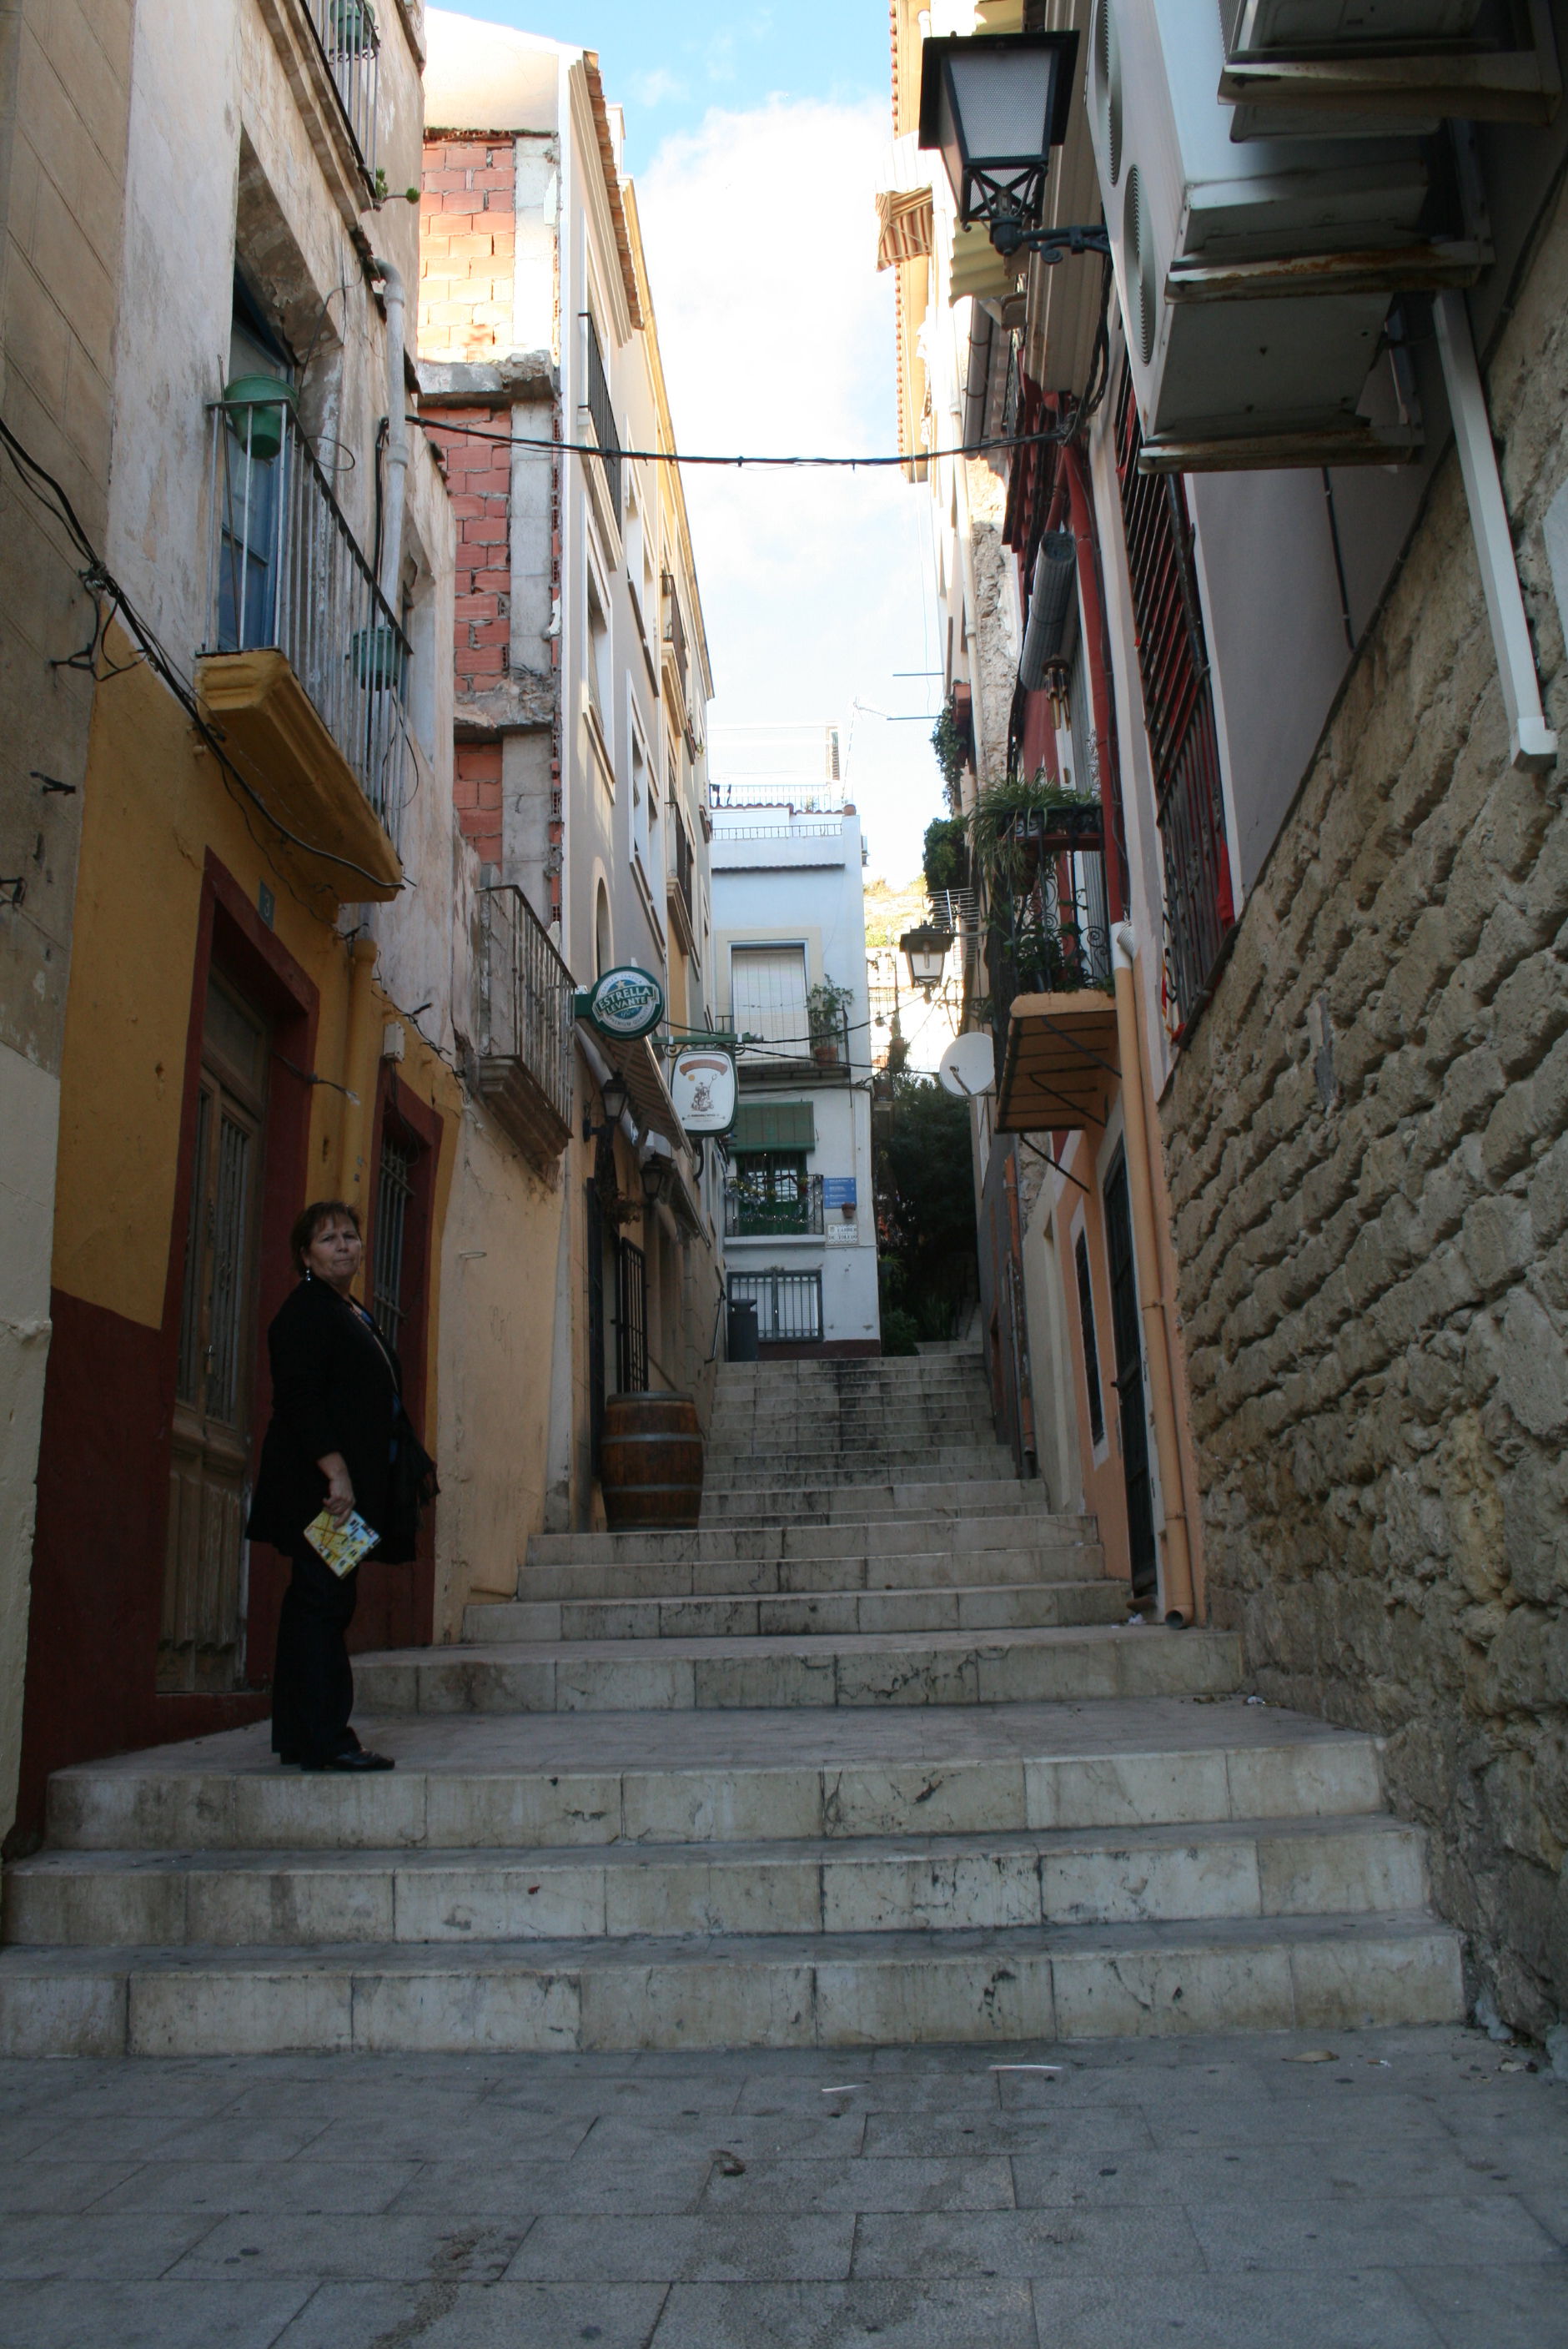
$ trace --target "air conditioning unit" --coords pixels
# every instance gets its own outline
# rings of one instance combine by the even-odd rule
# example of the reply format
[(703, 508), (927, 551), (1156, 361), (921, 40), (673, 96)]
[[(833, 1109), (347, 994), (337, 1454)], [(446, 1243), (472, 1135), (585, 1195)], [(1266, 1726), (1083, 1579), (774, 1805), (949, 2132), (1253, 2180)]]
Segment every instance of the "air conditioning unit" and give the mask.
[(1357, 408), (1377, 355), (1392, 288), (1408, 265), (1411, 284), (1433, 283), (1422, 224), (1429, 196), (1428, 163), (1418, 138), (1232, 140), (1231, 110), (1216, 95), (1227, 52), (1220, 8), (1186, 0), (1095, 0), (1088, 77), (1090, 124), (1149, 458), (1158, 463), (1161, 445), (1204, 445), (1212, 464), (1387, 460), (1400, 450), (1357, 419)]
[(1233, 109), (1233, 139), (1387, 135), (1391, 131), (1433, 129), (1443, 118), (1550, 123), (1563, 93), (1548, 0), (1217, 0), (1226, 56), (1217, 89)]

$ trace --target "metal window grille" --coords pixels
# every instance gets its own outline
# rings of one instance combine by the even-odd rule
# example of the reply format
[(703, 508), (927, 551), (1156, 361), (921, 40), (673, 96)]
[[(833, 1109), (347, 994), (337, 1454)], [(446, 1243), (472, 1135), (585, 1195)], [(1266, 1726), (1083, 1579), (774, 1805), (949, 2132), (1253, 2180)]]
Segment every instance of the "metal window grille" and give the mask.
[(1167, 1014), (1178, 1040), (1206, 1001), (1236, 917), (1224, 820), (1212, 678), (1191, 550), (1191, 528), (1181, 479), (1139, 472), (1142, 439), (1130, 371), (1124, 368), (1118, 408), (1118, 465), (1147, 726), (1152, 756), (1164, 881)]
[(253, 1137), (250, 1130), (227, 1115), (220, 1118), (213, 1240), (206, 1411), (209, 1418), (232, 1425), (238, 1422), (242, 1373), (240, 1349), (244, 1319), (243, 1284), (247, 1267), (247, 1239), (250, 1225), (250, 1187)]
[(593, 316), (584, 314), (587, 341), (588, 409), (614, 514), (620, 518), (622, 453), (614, 419), (609, 383)]
[(375, 1319), (391, 1346), (398, 1348), (407, 1314), (405, 1278), (407, 1228), (415, 1191), (413, 1172), (418, 1153), (416, 1146), (389, 1133), (383, 1136), (379, 1164), (374, 1246), (373, 1294)]
[(758, 1311), (759, 1342), (820, 1342), (823, 1335), (822, 1288), (820, 1271), (793, 1271), (774, 1268), (753, 1272), (728, 1274), (727, 1293), (730, 1302), (755, 1302)]
[[(284, 653), (396, 846), (398, 840), (409, 751), (405, 704), (410, 647), (291, 410), (281, 397), (277, 407), (216, 403), (212, 409), (208, 652), (221, 654), (273, 647)], [(275, 454), (264, 452), (281, 433)]]
[(623, 1394), (647, 1392), (646, 1301), (645, 1259), (642, 1248), (623, 1239), (617, 1248), (617, 1388)]
[(212, 1097), (204, 1087), (198, 1094), (196, 1134), (190, 1211), (187, 1229), (176, 1392), (177, 1401), (194, 1406), (201, 1399), (202, 1303), (201, 1259), (205, 1238), (207, 1176)]
[(380, 40), (371, 0), (307, 0), (308, 16), (331, 76), (366, 179), (374, 182), (376, 170)]

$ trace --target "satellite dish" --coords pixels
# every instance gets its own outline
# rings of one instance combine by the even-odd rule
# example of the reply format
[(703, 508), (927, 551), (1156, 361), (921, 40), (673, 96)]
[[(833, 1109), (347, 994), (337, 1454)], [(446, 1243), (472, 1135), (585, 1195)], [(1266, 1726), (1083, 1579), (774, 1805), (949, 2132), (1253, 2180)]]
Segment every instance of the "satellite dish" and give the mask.
[(995, 1055), (991, 1037), (981, 1031), (970, 1031), (956, 1038), (942, 1053), (937, 1073), (943, 1088), (954, 1096), (972, 1098), (994, 1090), (995, 1080)]

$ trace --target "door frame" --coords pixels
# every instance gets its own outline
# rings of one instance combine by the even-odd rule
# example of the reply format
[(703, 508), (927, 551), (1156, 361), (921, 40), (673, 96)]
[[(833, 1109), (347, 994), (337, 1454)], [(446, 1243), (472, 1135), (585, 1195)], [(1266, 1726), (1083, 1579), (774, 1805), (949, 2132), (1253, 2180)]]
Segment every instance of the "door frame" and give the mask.
[[(270, 1392), (266, 1337), (267, 1327), (297, 1278), (289, 1252), (289, 1230), (305, 1197), (319, 1000), (316, 986), (267, 925), (228, 870), (209, 847), (204, 864), (187, 1036), (175, 1185), (160, 1346), (159, 1475), (162, 1497), (156, 1532), (156, 1570), (161, 1578), (168, 1532), (168, 1494), (174, 1403), (208, 988), (214, 968), (272, 1022), (272, 1056), (257, 1164), (261, 1208), (250, 1389), (253, 1399), (250, 1475), (253, 1483)], [(247, 1686), (253, 1687), (256, 1658), (270, 1657), (284, 1576), (253, 1557), (249, 1563), (246, 1633)], [(191, 1693), (166, 1692), (157, 1701), (183, 1705), (197, 1700)], [(148, 1673), (156, 1672), (156, 1634)]]

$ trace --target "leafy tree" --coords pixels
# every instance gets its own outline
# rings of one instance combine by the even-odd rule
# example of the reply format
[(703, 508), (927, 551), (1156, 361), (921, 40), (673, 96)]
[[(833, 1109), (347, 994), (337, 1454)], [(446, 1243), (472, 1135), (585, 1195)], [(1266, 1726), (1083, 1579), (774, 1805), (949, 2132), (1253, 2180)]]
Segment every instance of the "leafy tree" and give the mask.
[(975, 1285), (975, 1213), (970, 1124), (966, 1104), (930, 1079), (902, 1072), (892, 1078), (891, 1105), (880, 1123), (876, 1183), (880, 1271), (885, 1349), (903, 1351), (917, 1339), (932, 1340), (952, 1337)]

